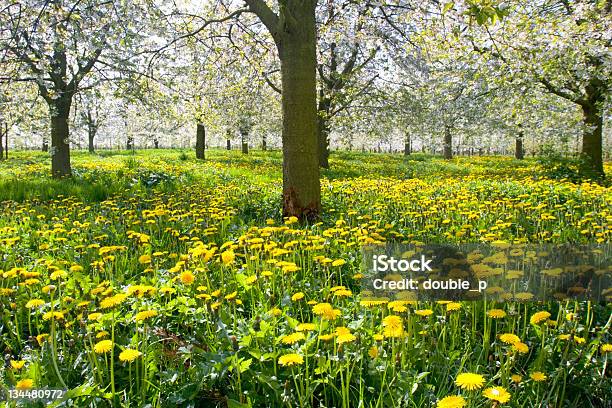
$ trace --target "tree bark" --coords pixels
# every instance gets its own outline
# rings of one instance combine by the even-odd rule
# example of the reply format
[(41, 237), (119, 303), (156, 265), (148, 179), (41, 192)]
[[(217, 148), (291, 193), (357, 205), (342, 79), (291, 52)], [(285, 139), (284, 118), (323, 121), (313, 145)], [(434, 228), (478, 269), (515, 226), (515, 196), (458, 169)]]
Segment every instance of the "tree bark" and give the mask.
[(42, 148), (41, 147), (42, 152), (48, 152), (49, 148), (48, 141), (47, 139), (43, 139)]
[(94, 153), (95, 151), (94, 141), (97, 130), (95, 126), (96, 125), (89, 124), (88, 127), (88, 149), (89, 153)]
[(196, 158), (200, 160), (204, 160), (205, 158), (205, 127), (203, 124), (199, 123), (197, 124), (196, 139)]
[(264, 132), (262, 135), (262, 150), (265, 151), (267, 150), (267, 142), (266, 135)]
[(228, 139), (226, 141), (226, 150), (231, 150), (231, 141), (232, 140)]
[(319, 166), (322, 168), (329, 169), (329, 158), (330, 154), (329, 147), (329, 135), (330, 131), (329, 124), (329, 118), (331, 106), (331, 102), (329, 98), (320, 93), (320, 98), (318, 106), (317, 127), (318, 150), (319, 162)]
[(56, 178), (71, 177), (70, 149), (69, 144), (69, 128), (68, 121), (71, 104), (71, 99), (65, 97), (63, 98), (58, 98), (54, 104), (50, 105), (51, 123), (51, 143), (52, 169), (52, 177)]
[(523, 160), (524, 158), (524, 153), (523, 140), (524, 134), (522, 130), (520, 130), (515, 140), (515, 158), (519, 160)]
[(445, 127), (444, 141), (443, 152), (443, 157), (447, 160), (452, 159), (453, 155), (452, 150), (452, 138), (451, 127), (447, 125)]
[(127, 138), (126, 147), (127, 150), (133, 150), (134, 148), (134, 140), (132, 136), (130, 134)]
[[(1, 121), (0, 124), (0, 160), (3, 160), (4, 158), (4, 149), (3, 144), (4, 136), (3, 125)], [(6, 137), (8, 138), (8, 134)]]
[(312, 219), (317, 218), (321, 209), (321, 199), (317, 131), (316, 74), (316, 36), (315, 13), (316, 1), (309, 0), (300, 2), (290, 2), (288, 6), (293, 23), (286, 22), (276, 41), (281, 62), (283, 130), (282, 135), (283, 149), (283, 216), (296, 216), (301, 219)]
[(242, 154), (248, 154), (249, 150), (248, 149), (248, 144), (247, 137), (248, 135), (244, 133), (241, 133), (241, 150)]
[(411, 139), (409, 134), (407, 132), (405, 139), (404, 152), (404, 156), (409, 156), (411, 153)]
[(582, 106), (583, 112), (583, 119), (585, 127), (582, 143), (582, 155), (585, 160), (588, 167), (591, 170), (600, 178), (604, 177), (602, 144), (603, 142), (602, 132), (603, 128), (603, 116), (600, 107), (596, 104), (586, 104)]
[(154, 143), (154, 147), (155, 149), (159, 149), (159, 139), (155, 138), (153, 141)]

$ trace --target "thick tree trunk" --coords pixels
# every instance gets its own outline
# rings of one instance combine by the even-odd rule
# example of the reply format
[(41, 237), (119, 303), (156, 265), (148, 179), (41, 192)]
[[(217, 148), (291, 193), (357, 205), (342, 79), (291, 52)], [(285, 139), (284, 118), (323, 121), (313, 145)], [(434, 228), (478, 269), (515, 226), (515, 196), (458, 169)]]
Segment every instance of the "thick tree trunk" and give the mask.
[(154, 142), (154, 147), (155, 149), (159, 149), (159, 141), (156, 137), (153, 142)]
[(48, 152), (49, 150), (49, 145), (47, 139), (43, 139), (42, 147), (41, 148), (42, 152)]
[(226, 150), (231, 150), (231, 141), (232, 140), (228, 139), (226, 141)]
[(94, 126), (90, 124), (88, 127), (88, 149), (89, 153), (94, 153), (95, 151), (94, 141), (97, 130)]
[(411, 154), (411, 139), (409, 134), (406, 134), (405, 140), (404, 151), (404, 156), (407, 156)]
[(266, 135), (267, 134), (263, 133), (262, 138), (262, 150), (265, 151), (267, 150), (267, 144)]
[(241, 150), (242, 154), (248, 154), (248, 145), (247, 136), (245, 133), (241, 133)]
[(283, 131), (282, 135), (283, 147), (283, 216), (296, 216), (301, 219), (312, 219), (317, 218), (321, 209), (321, 199), (317, 131), (316, 74), (316, 41), (315, 10), (316, 2), (310, 1), (293, 6), (291, 11), (296, 22), (285, 27), (277, 42), (281, 62)]
[(602, 145), (603, 141), (602, 135), (603, 127), (603, 116), (600, 108), (596, 104), (582, 105), (585, 129), (582, 142), (582, 155), (587, 163), (588, 168), (594, 172), (599, 177), (604, 178)]
[(203, 124), (199, 123), (197, 124), (196, 137), (196, 158), (200, 160), (204, 160), (205, 158), (205, 127)]
[(525, 158), (524, 157), (523, 137), (524, 137), (523, 131), (519, 131), (519, 132), (515, 140), (515, 158), (519, 160), (523, 160)]
[(128, 150), (133, 150), (134, 148), (134, 140), (132, 136), (131, 135), (127, 137), (126, 148)]
[(444, 159), (448, 159), (446, 160), (452, 159), (453, 155), (452, 150), (452, 138), (451, 127), (447, 125), (446, 127), (445, 125), (444, 143), (443, 150), (443, 155)]
[(69, 139), (69, 128), (68, 121), (70, 110), (71, 100), (66, 98), (58, 99), (54, 105), (50, 106), (51, 120), (51, 145), (52, 167), (51, 171), (54, 178), (70, 177), (72, 175), (71, 170)]

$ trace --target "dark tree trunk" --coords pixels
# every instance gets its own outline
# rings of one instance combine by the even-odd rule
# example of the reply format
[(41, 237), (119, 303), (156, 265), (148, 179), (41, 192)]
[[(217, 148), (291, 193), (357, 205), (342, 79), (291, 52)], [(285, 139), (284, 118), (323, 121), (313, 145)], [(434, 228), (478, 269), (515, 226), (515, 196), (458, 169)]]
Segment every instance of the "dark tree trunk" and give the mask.
[(248, 145), (247, 136), (249, 136), (245, 133), (241, 133), (241, 150), (242, 154), (248, 154)]
[(585, 129), (582, 142), (582, 155), (587, 163), (587, 167), (595, 173), (599, 177), (604, 178), (602, 145), (603, 141), (602, 135), (603, 125), (603, 117), (602, 113), (601, 102), (582, 106)]
[(524, 134), (522, 130), (520, 130), (515, 140), (515, 158), (519, 160), (523, 160), (524, 159), (524, 155), (523, 140)]
[(205, 158), (205, 127), (203, 124), (199, 123), (197, 124), (196, 137), (196, 158), (202, 160), (206, 159)]
[(226, 141), (226, 148), (227, 150), (231, 150), (231, 141), (232, 140), (228, 139)]
[(329, 126), (329, 119), (331, 104), (329, 97), (325, 97), (321, 92), (318, 106), (317, 127), (318, 150), (319, 162), (319, 166), (322, 168), (329, 169), (329, 157), (330, 153), (329, 148), (329, 135), (330, 131)]
[(72, 175), (71, 170), (69, 139), (69, 128), (68, 121), (71, 105), (71, 98), (64, 97), (56, 99), (53, 105), (49, 105), (51, 120), (51, 137), (52, 177), (57, 178), (69, 177)]
[(48, 152), (49, 148), (49, 145), (47, 140), (45, 139), (43, 139), (42, 148), (40, 149), (44, 152)]
[(154, 140), (154, 147), (155, 149), (159, 149), (159, 141), (156, 137)]
[(451, 127), (447, 125), (445, 127), (444, 142), (443, 151), (443, 155), (444, 159), (448, 159), (446, 160), (452, 159), (453, 155), (452, 148), (452, 138)]
[(404, 155), (407, 156), (411, 154), (411, 139), (409, 134), (406, 134), (404, 149)]
[(316, 74), (316, 34), (315, 15), (316, 1), (307, 0), (299, 2), (289, 2), (287, 7), (293, 21), (286, 21), (283, 30), (277, 35), (276, 40), (281, 62), (283, 130), (282, 138), (283, 144), (283, 216), (295, 216), (301, 219), (313, 219), (318, 217), (321, 207), (321, 199), (317, 131)]
[(88, 149), (89, 153), (94, 153), (95, 151), (94, 139), (97, 132), (97, 127), (96, 129), (95, 125), (89, 124), (88, 127)]
[[(0, 122), (0, 160), (3, 160), (4, 158), (4, 145), (3, 147), (4, 139), (4, 131), (2, 122)], [(6, 136), (8, 140), (8, 135), (6, 135)]]
[(262, 136), (262, 150), (265, 151), (267, 150), (267, 142), (265, 132)]
[(128, 136), (126, 146), (127, 150), (133, 150), (134, 148), (134, 140), (132, 136)]

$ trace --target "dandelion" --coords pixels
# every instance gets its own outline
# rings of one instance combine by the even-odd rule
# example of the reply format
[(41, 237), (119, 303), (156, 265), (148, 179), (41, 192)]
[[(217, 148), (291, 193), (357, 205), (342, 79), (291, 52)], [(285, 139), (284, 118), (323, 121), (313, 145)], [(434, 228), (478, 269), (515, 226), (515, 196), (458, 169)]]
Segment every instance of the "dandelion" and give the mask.
[(357, 339), (356, 338), (353, 334), (352, 334), (348, 328), (344, 327), (337, 327), (335, 331), (337, 344), (341, 344), (351, 342)]
[(31, 309), (38, 308), (44, 305), (45, 303), (46, 302), (40, 299), (32, 299), (27, 302), (25, 306), (26, 308)]
[(311, 323), (301, 323), (296, 326), (295, 330), (299, 332), (306, 332), (315, 330), (316, 326), (315, 324)]
[(530, 323), (533, 325), (537, 325), (548, 320), (548, 319), (551, 315), (549, 312), (545, 311), (540, 311), (533, 314), (530, 319)]
[(484, 390), (482, 394), (487, 398), (493, 401), (496, 401), (503, 404), (509, 401), (511, 396), (504, 387), (491, 387)]
[(232, 251), (234, 250), (227, 250), (222, 253), (221, 252), (221, 257), (222, 263), (226, 266), (234, 262), (235, 258), (235, 253)]
[(373, 359), (377, 358), (379, 354), (379, 350), (378, 347), (374, 346), (373, 346), (369, 349), (368, 353), (369, 357)]
[(512, 376), (511, 374), (511, 379), (513, 383), (519, 384), (522, 380), (523, 377), (522, 376), (517, 374), (513, 374)]
[(313, 306), (313, 313), (322, 317), (328, 320), (333, 320), (340, 315), (340, 310), (333, 308), (331, 304), (327, 303), (319, 303)]
[(455, 381), (455, 384), (463, 389), (468, 390), (475, 390), (481, 388), (484, 384), (485, 381), (483, 376), (478, 374), (467, 372), (469, 373), (462, 373), (458, 375)]
[(280, 357), (279, 356), (278, 363), (282, 366), (288, 366), (299, 365), (303, 364), (304, 360), (302, 356), (298, 354), (292, 353), (291, 354), (287, 354)]
[(102, 340), (94, 345), (94, 352), (98, 354), (101, 354), (105, 353), (110, 352), (113, 346), (113, 342), (110, 340)]
[(401, 317), (393, 315), (391, 315), (384, 318), (382, 322), (384, 328), (383, 332), (383, 336), (389, 338), (393, 338), (402, 337), (404, 333), (403, 323)]
[(152, 259), (150, 255), (146, 254), (139, 256), (138, 261), (139, 263), (144, 265), (149, 264), (152, 262)]
[(127, 295), (123, 294), (119, 294), (103, 299), (100, 303), (100, 307), (103, 309), (107, 309), (112, 308), (119, 305), (125, 301), (127, 297)]
[(304, 298), (304, 296), (305, 296), (303, 292), (298, 292), (293, 295), (292, 294), (291, 300), (295, 302), (296, 301), (298, 301)]
[(525, 354), (529, 352), (529, 347), (524, 343), (519, 341), (519, 342), (513, 344), (512, 347), (513, 350), (516, 351), (521, 354)]
[(19, 390), (27, 390), (33, 388), (34, 384), (34, 381), (31, 379), (22, 379), (16, 383), (15, 388)]
[(336, 259), (338, 260), (334, 260), (331, 265), (334, 267), (338, 267), (343, 265), (347, 263), (346, 262), (344, 259)]
[(425, 317), (429, 316), (433, 314), (433, 310), (429, 309), (425, 309), (421, 310), (415, 310), (415, 314), (419, 315), (417, 316)]
[(447, 396), (438, 401), (436, 408), (461, 408), (465, 407), (467, 403), (465, 399), (463, 397), (459, 396)]
[(142, 354), (140, 351), (132, 349), (127, 348), (119, 354), (119, 357), (120, 361), (127, 362), (132, 362), (141, 356)]
[(137, 322), (141, 322), (150, 318), (154, 317), (158, 315), (158, 312), (155, 310), (146, 310), (144, 311), (139, 312), (135, 315), (134, 320)]
[(546, 380), (547, 378), (547, 376), (543, 373), (539, 371), (535, 371), (530, 374), (530, 378), (535, 381), (538, 382), (542, 382)]
[(182, 283), (186, 285), (190, 285), (194, 283), (195, 278), (194, 274), (190, 271), (185, 271), (180, 274), (180, 279)]
[(281, 342), (285, 344), (291, 345), (305, 339), (305, 335), (301, 332), (296, 332), (282, 337)]
[(499, 339), (504, 343), (512, 345), (521, 342), (520, 338), (514, 334), (509, 333), (505, 333), (500, 335), (499, 334)]
[(447, 304), (446, 307), (447, 312), (457, 311), (461, 309), (461, 304), (456, 302), (451, 302)]
[(18, 361), (14, 360), (10, 360), (10, 364), (13, 369), (15, 370), (19, 370), (24, 367), (25, 363), (25, 360), (20, 360)]
[(501, 309), (492, 309), (487, 312), (487, 314), (488, 316), (494, 319), (500, 319), (506, 317), (506, 315), (507, 315), (505, 311)]
[(612, 344), (608, 343), (601, 345), (601, 352), (603, 353), (607, 353), (612, 352)]

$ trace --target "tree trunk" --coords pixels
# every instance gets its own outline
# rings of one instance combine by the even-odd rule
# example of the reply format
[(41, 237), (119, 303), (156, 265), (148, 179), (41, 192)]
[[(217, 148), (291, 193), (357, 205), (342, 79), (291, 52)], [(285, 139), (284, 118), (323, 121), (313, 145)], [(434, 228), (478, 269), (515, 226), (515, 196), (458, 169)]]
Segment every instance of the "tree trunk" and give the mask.
[[(0, 121), (0, 160), (3, 160), (4, 158), (4, 149), (3, 145), (4, 135), (3, 125)], [(6, 135), (6, 136), (8, 140), (8, 135)]]
[(247, 134), (243, 133), (241, 133), (241, 148), (242, 154), (248, 154), (248, 147)]
[(523, 130), (519, 131), (518, 135), (515, 140), (515, 158), (519, 160), (523, 160), (524, 159), (524, 155), (523, 140), (524, 135)]
[(199, 123), (197, 124), (196, 139), (196, 158), (200, 160), (204, 160), (205, 158), (205, 127), (203, 124)]
[(316, 74), (316, 50), (315, 1), (294, 2), (290, 11), (294, 20), (292, 24), (287, 22), (277, 41), (281, 63), (283, 130), (282, 134), (283, 148), (283, 216), (296, 216), (301, 219), (312, 219), (317, 218), (321, 209), (321, 199), (317, 131)]
[(54, 105), (50, 105), (51, 125), (51, 135), (52, 177), (57, 178), (69, 177), (72, 175), (71, 170), (69, 139), (69, 128), (68, 121), (72, 99), (64, 98), (58, 98)]
[(447, 125), (445, 127), (444, 141), (443, 152), (443, 157), (447, 160), (452, 159), (453, 155), (452, 150), (452, 140), (451, 127)]
[(94, 153), (95, 151), (94, 141), (97, 129), (96, 128), (96, 127), (90, 124), (89, 126), (88, 124), (88, 149), (89, 153)]
[(329, 169), (329, 157), (330, 153), (329, 148), (329, 135), (330, 131), (329, 126), (329, 118), (331, 106), (331, 101), (320, 92), (320, 98), (318, 106), (317, 125), (318, 152), (319, 160), (319, 166), (322, 168)]
[(227, 139), (226, 144), (226, 148), (227, 150), (231, 150), (231, 140), (229, 139)]
[(155, 149), (159, 149), (159, 141), (156, 137), (154, 140), (154, 147)]
[(602, 146), (603, 140), (602, 136), (603, 124), (603, 117), (601, 109), (597, 103), (582, 106), (583, 112), (583, 117), (585, 128), (583, 135), (582, 146), (582, 155), (586, 162), (587, 167), (596, 174), (599, 179), (605, 177), (603, 166), (603, 159)]
[(134, 140), (132, 136), (130, 134), (127, 138), (127, 141), (126, 146), (127, 150), (133, 150), (134, 148)]
[(406, 135), (404, 149), (404, 156), (409, 156), (411, 153), (411, 139), (409, 134), (407, 133)]
[(262, 150), (265, 151), (267, 150), (267, 144), (266, 135), (264, 132), (262, 135)]
[(48, 141), (47, 139), (43, 139), (42, 148), (40, 149), (44, 152), (48, 152), (49, 148)]

